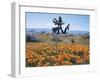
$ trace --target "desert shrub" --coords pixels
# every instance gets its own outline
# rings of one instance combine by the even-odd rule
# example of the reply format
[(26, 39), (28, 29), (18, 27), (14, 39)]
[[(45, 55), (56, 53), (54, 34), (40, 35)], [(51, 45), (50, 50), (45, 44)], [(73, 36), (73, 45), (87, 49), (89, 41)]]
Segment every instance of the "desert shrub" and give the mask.
[(75, 40), (73, 39), (71, 39), (71, 43), (75, 43)]
[[(46, 33), (46, 35), (50, 35), (50, 33)], [(52, 34), (51, 33), (51, 35), (52, 35)]]
[(44, 34), (47, 32), (45, 31), (40, 32)]
[(62, 42), (63, 41), (59, 36), (55, 36), (50, 40), (57, 42)]
[(82, 38), (85, 39), (89, 39), (90, 37), (89, 33), (84, 33), (86, 34), (82, 35)]
[(31, 36), (30, 35), (26, 35), (26, 42), (31, 42)]
[(68, 35), (73, 37), (75, 35), (72, 34), (70, 34)]
[(32, 38), (31, 41), (32, 42), (42, 42), (42, 40), (36, 38)]
[(42, 41), (33, 35), (31, 35), (27, 34), (26, 37), (26, 42), (42, 42)]
[(60, 39), (56, 39), (54, 38), (50, 40), (57, 42), (62, 42), (62, 40)]
[(89, 39), (89, 35), (85, 36), (82, 36), (83, 39)]

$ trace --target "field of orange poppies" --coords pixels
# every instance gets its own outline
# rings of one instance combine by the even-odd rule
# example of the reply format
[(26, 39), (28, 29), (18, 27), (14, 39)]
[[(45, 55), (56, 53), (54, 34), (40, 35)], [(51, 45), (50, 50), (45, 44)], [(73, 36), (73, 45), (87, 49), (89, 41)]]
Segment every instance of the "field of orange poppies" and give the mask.
[(40, 42), (27, 42), (26, 45), (26, 67), (36, 67), (51, 66), (59, 66), (63, 65), (61, 66), (68, 65), (76, 65), (85, 64), (89, 64), (90, 61), (89, 60), (90, 56), (89, 58), (89, 46), (80, 44), (62, 44), (64, 43), (60, 44), (61, 43), (57, 44), (52, 44)]

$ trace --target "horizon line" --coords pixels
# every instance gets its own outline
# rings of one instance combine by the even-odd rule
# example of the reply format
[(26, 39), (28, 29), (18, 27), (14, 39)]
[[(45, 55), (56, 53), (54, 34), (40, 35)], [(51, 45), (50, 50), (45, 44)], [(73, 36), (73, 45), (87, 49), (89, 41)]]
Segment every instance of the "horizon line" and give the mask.
[[(52, 28), (26, 28), (29, 29), (45, 29), (52, 30)], [(90, 30), (68, 30), (71, 31), (86, 31), (90, 32)]]

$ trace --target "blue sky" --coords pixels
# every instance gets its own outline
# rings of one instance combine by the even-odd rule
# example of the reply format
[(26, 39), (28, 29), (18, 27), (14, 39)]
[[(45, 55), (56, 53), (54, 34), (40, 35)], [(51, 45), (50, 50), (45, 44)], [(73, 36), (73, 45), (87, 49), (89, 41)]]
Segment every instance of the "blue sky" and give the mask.
[(44, 13), (40, 13), (26, 12), (25, 15), (26, 24), (26, 28), (47, 28), (52, 29), (52, 27), (56, 27), (56, 25), (54, 25), (53, 21), (52, 23), (53, 18), (59, 19), (57, 18), (60, 16), (61, 16), (64, 23), (66, 23), (62, 26), (63, 28), (64, 29), (67, 25), (69, 22), (70, 26), (70, 30), (86, 31), (89, 31), (89, 15), (80, 15), (76, 14), (78, 15), (74, 14), (60, 14), (56, 13), (58, 14)]

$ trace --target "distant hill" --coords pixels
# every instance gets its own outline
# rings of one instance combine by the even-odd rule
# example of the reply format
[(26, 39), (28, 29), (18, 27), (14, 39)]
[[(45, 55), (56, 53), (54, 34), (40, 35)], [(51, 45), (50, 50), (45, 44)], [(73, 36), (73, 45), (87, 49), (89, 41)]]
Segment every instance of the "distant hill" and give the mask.
[(89, 32), (87, 31), (70, 31), (67, 33), (74, 35), (86, 35), (84, 34), (89, 35)]
[[(52, 29), (42, 28), (26, 28), (26, 32), (29, 33), (37, 34), (38, 33), (49, 33), (47, 32), (52, 33)], [(89, 31), (68, 31), (68, 34), (75, 35), (89, 35)]]
[(41, 28), (33, 28), (35, 29), (30, 28), (26, 28), (26, 32), (31, 32), (36, 33), (47, 32), (45, 33), (49, 32), (53, 32), (52, 31), (51, 29)]

